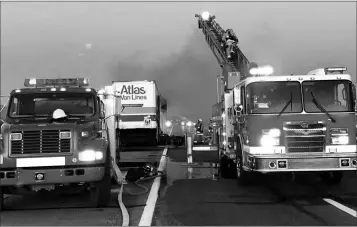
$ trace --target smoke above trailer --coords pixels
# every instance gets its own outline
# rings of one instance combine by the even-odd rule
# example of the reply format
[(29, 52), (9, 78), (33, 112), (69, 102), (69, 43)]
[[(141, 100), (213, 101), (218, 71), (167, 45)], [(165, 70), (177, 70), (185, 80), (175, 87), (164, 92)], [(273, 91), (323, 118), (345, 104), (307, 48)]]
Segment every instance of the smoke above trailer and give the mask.
[(182, 116), (191, 120), (196, 120), (199, 116), (207, 120), (211, 117), (211, 108), (216, 100), (216, 75), (220, 72), (220, 68), (206, 43), (204, 42), (204, 38), (201, 32), (194, 27), (186, 43), (180, 52), (165, 57), (159, 64), (151, 66), (135, 65), (127, 62), (119, 62), (115, 67), (113, 74), (114, 80), (118, 80), (118, 76), (122, 80), (155, 80), (161, 93), (168, 101), (168, 113), (169, 117)]

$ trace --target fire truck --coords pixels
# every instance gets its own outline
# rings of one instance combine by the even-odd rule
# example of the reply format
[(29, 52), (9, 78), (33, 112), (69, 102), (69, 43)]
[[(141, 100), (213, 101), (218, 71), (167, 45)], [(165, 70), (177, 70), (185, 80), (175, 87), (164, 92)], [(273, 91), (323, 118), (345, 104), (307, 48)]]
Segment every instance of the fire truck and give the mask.
[[(283, 75), (275, 76), (271, 67), (260, 67), (255, 63), (250, 63), (235, 43), (233, 50), (234, 60), (229, 59), (222, 48), (221, 37), (224, 31), (215, 20), (215, 16), (206, 12), (198, 16), (199, 27), (222, 68), (222, 77), (224, 86), (222, 98), (217, 105), (221, 107), (222, 127), (217, 129), (220, 135), (219, 143), (221, 147), (221, 168), (222, 176), (234, 174), (239, 184), (244, 185), (251, 183), (255, 172), (262, 173), (279, 173), (312, 172), (319, 173), (323, 182), (330, 184), (337, 184), (341, 182), (344, 171), (356, 171), (357, 166), (355, 112), (356, 90), (350, 75), (344, 73), (348, 68), (338, 67), (317, 69), (301, 75)], [(215, 113), (212, 119), (218, 119), (219, 114)], [(230, 78), (234, 76), (235, 82)]]
[[(5, 121), (1, 127), (0, 142), (0, 209), (2, 209), (4, 194), (25, 194), (43, 191), (62, 190), (77, 188), (90, 192), (95, 207), (105, 207), (110, 201), (112, 177), (116, 178), (120, 183), (122, 175), (116, 164), (116, 148), (118, 144), (115, 132), (116, 122), (116, 113), (106, 116), (104, 104), (99, 98), (95, 89), (89, 87), (89, 80), (84, 78), (72, 78), (68, 79), (25, 79), (25, 88), (13, 90), (10, 95)], [(120, 110), (120, 100), (113, 96), (109, 101)]]

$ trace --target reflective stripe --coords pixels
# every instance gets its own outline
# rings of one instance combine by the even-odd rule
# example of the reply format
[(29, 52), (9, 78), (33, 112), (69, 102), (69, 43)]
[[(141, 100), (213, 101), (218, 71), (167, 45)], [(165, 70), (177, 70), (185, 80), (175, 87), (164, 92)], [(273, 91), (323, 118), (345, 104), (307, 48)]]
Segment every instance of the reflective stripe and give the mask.
[(151, 114), (155, 115), (156, 113), (156, 107), (126, 107), (122, 110), (124, 111), (120, 114), (124, 115), (129, 114), (134, 115)]
[(156, 115), (152, 115), (148, 114), (146, 115), (122, 115), (120, 116), (120, 120), (123, 122), (127, 122), (140, 121), (144, 121), (145, 118), (149, 116), (151, 117), (149, 119), (152, 121), (156, 121)]

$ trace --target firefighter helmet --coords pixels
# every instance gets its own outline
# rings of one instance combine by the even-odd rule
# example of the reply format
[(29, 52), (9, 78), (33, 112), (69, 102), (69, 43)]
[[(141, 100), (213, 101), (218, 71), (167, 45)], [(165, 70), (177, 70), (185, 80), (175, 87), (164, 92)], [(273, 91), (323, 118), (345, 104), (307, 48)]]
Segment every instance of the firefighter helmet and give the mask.
[(66, 113), (61, 109), (56, 109), (53, 113), (53, 119), (58, 119), (67, 117)]

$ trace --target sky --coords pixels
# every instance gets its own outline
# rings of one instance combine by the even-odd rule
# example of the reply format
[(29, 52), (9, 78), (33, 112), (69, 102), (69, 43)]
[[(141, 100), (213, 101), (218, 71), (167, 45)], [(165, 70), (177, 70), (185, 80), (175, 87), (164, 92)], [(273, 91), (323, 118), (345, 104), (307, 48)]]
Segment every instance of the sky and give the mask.
[[(313, 69), (331, 66), (346, 66), (356, 82), (356, 2), (336, 2), (239, 2), (183, 3), (163, 2), (158, 3), (90, 2), (71, 3), (67, 2), (37, 2), (2, 2), (1, 10), (1, 95), (6, 95), (13, 89), (23, 87), (24, 78), (33, 78), (84, 77), (89, 78), (93, 87), (100, 88), (116, 80), (156, 80), (160, 91), (169, 101), (169, 116), (184, 116), (194, 120), (202, 116), (206, 121), (211, 115), (212, 106), (216, 101), (216, 76), (221, 72), (214, 56), (206, 43), (202, 32), (198, 29), (195, 14), (207, 10), (216, 15), (216, 20), (224, 29), (232, 28), (240, 40), (240, 47), (249, 60), (262, 64), (272, 64), (276, 74), (304, 74)], [(86, 48), (86, 44), (91, 44), (91, 48)]]

